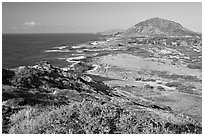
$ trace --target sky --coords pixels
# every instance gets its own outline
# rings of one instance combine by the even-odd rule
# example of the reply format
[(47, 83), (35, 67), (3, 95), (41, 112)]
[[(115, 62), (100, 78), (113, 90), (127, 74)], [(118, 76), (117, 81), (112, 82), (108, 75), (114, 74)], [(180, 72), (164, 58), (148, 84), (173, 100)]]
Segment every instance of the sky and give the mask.
[(154, 2), (153, 3), (147, 2), (142, 3), (136, 2), (110, 2), (103, 3), (99, 2), (79, 2), (75, 3), (67, 2), (29, 2), (25, 3), (21, 2), (3, 2), (2, 7), (2, 29), (3, 33), (94, 33), (116, 28), (125, 29), (125, 30), (140, 22), (154, 17), (158, 17), (174, 21), (179, 23), (186, 28), (196, 32), (202, 32), (202, 2), (189, 3), (191, 2), (172, 2), (168, 3)]

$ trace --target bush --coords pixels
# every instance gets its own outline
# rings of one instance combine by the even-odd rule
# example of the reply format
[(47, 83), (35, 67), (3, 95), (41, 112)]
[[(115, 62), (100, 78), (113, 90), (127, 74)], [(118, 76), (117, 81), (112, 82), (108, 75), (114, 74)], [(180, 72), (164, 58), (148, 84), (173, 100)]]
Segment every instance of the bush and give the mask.
[(182, 84), (178, 82), (171, 82), (164, 84), (169, 87), (178, 87)]
[(193, 90), (197, 88), (196, 87), (192, 85), (181, 85), (177, 87), (178, 91), (181, 92), (192, 94), (196, 94), (197, 93)]
[(190, 63), (186, 66), (192, 69), (201, 69), (202, 71), (202, 63)]
[[(156, 115), (152, 116), (150, 113), (142, 111), (129, 111), (122, 109), (117, 106), (110, 104), (105, 104), (101, 105), (100, 103), (92, 102), (84, 102), (80, 103), (74, 103), (70, 105), (52, 106), (44, 108), (34, 107), (28, 107), (11, 116), (10, 118), (11, 122), (11, 126), (8, 133), (21, 134), (81, 134), (115, 134), (120, 133), (118, 134), (139, 133), (169, 133), (168, 126), (166, 128), (165, 122)], [(175, 125), (170, 123), (170, 128)], [(179, 131), (180, 130), (178, 125), (177, 127)], [(172, 131), (175, 129), (171, 129), (171, 133)], [(201, 131), (196, 132), (202, 132)]]
[(14, 71), (9, 70), (5, 69), (2, 69), (2, 84), (6, 85), (10, 85), (11, 84), (10, 81), (11, 80), (14, 75), (15, 77), (15, 75)]

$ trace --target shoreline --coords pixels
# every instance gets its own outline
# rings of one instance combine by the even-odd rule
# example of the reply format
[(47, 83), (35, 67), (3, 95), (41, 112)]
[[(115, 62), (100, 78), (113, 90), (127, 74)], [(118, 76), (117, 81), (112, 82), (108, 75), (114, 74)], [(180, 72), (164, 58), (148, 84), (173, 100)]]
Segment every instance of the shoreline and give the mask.
[[(88, 44), (82, 47), (84, 55), (65, 57), (61, 59), (70, 63), (67, 67), (55, 67), (45, 61), (39, 63), (35, 66), (19, 67), (12, 71), (11, 69), (3, 69), (4, 83), (3, 87), (4, 105), (10, 107), (15, 103), (9, 102), (13, 99), (17, 101), (17, 106), (23, 98), (23, 104), (26, 103), (32, 104), (34, 102), (49, 105), (55, 103), (60, 105), (63, 104), (67, 106), (77, 102), (82, 105), (87, 102), (98, 103), (102, 106), (109, 104), (115, 105), (120, 108), (129, 112), (137, 114), (141, 112), (147, 113), (151, 115), (142, 114), (145, 117), (156, 118), (156, 120), (160, 119), (165, 125), (170, 124), (179, 128), (179, 132), (186, 133), (186, 128), (190, 125), (197, 129), (194, 133), (200, 132), (202, 124), (202, 84), (201, 86), (202, 79), (200, 78), (202, 75), (200, 67), (191, 68), (186, 64), (194, 62), (193, 61), (190, 56), (187, 61), (182, 59), (174, 60), (175, 56), (178, 58), (184, 58), (191, 53), (183, 52), (180, 48), (188, 48), (183, 46), (175, 47), (171, 45), (147, 44), (143, 45), (130, 42), (129, 39), (121, 39), (117, 37), (112, 37), (100, 42), (93, 41), (93, 44)], [(21, 98), (24, 96), (30, 96), (30, 93), (35, 96), (34, 98), (30, 97)], [(67, 48), (65, 48), (57, 47), (63, 50)], [(76, 50), (82, 49), (74, 47)], [(197, 54), (196, 58), (199, 58), (199, 54)], [(27, 91), (18, 91), (22, 89)], [(173, 130), (178, 131), (174, 127)], [(177, 50), (173, 48), (178, 48)]]

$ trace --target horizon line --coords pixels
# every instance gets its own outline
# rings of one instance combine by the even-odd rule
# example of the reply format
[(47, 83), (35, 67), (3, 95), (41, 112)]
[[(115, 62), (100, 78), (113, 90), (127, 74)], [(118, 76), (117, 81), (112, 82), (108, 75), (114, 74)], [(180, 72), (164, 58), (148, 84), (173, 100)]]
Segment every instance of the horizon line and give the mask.
[[(69, 33), (65, 33), (61, 32), (63, 33), (53, 32), (49, 32), (51, 33), (45, 32), (37, 33), (33, 32), (35, 33), (1, 33), (4, 34), (97, 34), (98, 32), (93, 33), (95, 32), (92, 33), (90, 32), (75, 32)], [(98, 35), (99, 35), (99, 34), (98, 33)]]

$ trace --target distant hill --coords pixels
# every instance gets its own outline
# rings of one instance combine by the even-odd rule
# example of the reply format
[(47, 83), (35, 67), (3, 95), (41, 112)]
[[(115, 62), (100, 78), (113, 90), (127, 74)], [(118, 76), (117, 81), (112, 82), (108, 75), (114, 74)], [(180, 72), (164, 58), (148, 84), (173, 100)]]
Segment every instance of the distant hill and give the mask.
[(135, 25), (122, 33), (123, 36), (143, 36), (147, 37), (151, 36), (155, 37), (153, 36), (194, 36), (201, 35), (197, 33), (189, 30), (185, 28), (180, 24), (176, 22), (160, 18), (151, 18), (153, 19), (149, 19), (136, 24), (137, 25)]
[(110, 29), (102, 32), (98, 32), (97, 34), (104, 35), (114, 35), (119, 34), (125, 31), (126, 30), (120, 29)]

